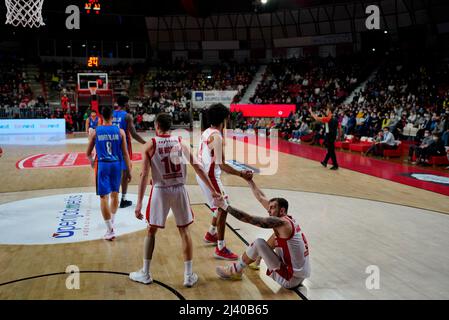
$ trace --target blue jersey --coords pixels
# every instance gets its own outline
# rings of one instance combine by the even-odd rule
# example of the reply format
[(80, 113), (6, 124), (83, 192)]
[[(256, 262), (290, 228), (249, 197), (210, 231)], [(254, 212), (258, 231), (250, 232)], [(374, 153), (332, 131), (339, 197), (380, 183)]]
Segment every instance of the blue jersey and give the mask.
[(98, 162), (109, 162), (122, 161), (123, 156), (121, 147), (122, 139), (120, 134), (120, 130), (117, 126), (112, 125), (108, 126), (98, 126), (96, 129), (96, 137), (95, 144)]
[(118, 126), (119, 128), (124, 130), (126, 134), (128, 127), (127, 129), (127, 125), (126, 118), (127, 112), (123, 110), (115, 110), (113, 113), (113, 122), (112, 120), (113, 125)]
[(89, 128), (96, 129), (97, 125), (98, 127), (99, 117), (96, 117), (94, 121), (91, 116), (90, 118), (89, 116)]

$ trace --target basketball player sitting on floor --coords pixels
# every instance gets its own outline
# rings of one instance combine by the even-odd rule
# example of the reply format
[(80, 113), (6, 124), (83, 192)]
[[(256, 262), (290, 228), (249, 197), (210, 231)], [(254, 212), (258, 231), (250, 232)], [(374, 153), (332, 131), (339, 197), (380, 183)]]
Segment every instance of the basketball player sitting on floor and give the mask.
[(141, 178), (139, 186), (138, 197), (135, 213), (138, 219), (144, 218), (141, 212), (143, 197), (147, 186), (149, 170), (151, 166), (152, 184), (149, 201), (146, 212), (146, 220), (149, 225), (147, 234), (144, 239), (143, 268), (130, 274), (131, 280), (147, 284), (153, 282), (150, 271), (150, 265), (155, 244), (155, 236), (158, 228), (164, 228), (169, 211), (171, 208), (182, 240), (184, 259), (184, 286), (191, 287), (198, 281), (198, 276), (192, 270), (192, 241), (188, 226), (193, 222), (193, 214), (185, 184), (187, 175), (185, 159), (189, 159), (196, 173), (207, 187), (215, 199), (221, 198), (220, 194), (216, 192), (209, 179), (187, 147), (181, 143), (181, 138), (177, 136), (171, 136), (169, 132), (172, 124), (172, 116), (162, 113), (156, 117), (155, 126), (157, 136), (146, 143), (143, 155), (143, 161)]
[(264, 260), (268, 268), (267, 274), (283, 287), (289, 289), (297, 287), (310, 275), (309, 253), (307, 240), (300, 227), (291, 216), (287, 215), (288, 207), (288, 201), (282, 198), (275, 198), (268, 200), (264, 193), (260, 190), (251, 179), (248, 183), (257, 199), (268, 212), (269, 217), (252, 216), (242, 211), (230, 206), (223, 200), (216, 200), (217, 205), (241, 221), (263, 228), (273, 228), (274, 234), (266, 241), (260, 238), (256, 239), (239, 258), (238, 261), (226, 266), (217, 266), (216, 271), (220, 278), (232, 280), (241, 280), (244, 268), (254, 262), (260, 257)]
[[(96, 190), (101, 199), (101, 209), (104, 220), (107, 227), (107, 232), (104, 237), (105, 240), (112, 240), (115, 238), (114, 223), (114, 219), (118, 206), (118, 196), (121, 180), (121, 162), (123, 158), (127, 168), (131, 173), (131, 164), (127, 150), (125, 132), (118, 127), (112, 124), (112, 108), (105, 105), (102, 109), (102, 114), (104, 121), (103, 125), (97, 126), (96, 130), (92, 131), (87, 150), (87, 156), (95, 170)], [(94, 147), (96, 148), (97, 156), (95, 161), (93, 160), (92, 153)], [(131, 179), (130, 173), (127, 179)]]

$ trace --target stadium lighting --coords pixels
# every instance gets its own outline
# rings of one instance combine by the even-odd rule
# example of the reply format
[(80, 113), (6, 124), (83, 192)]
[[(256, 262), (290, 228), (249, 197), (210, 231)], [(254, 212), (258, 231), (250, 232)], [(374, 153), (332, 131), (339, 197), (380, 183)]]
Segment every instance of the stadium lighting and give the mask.
[(375, 52), (377, 50), (374, 48), (372, 48), (372, 51)]
[(387, 34), (389, 32), (386, 30), (385, 29), (384, 34)]
[(267, 4), (268, 0), (261, 0), (262, 5), (263, 4)]

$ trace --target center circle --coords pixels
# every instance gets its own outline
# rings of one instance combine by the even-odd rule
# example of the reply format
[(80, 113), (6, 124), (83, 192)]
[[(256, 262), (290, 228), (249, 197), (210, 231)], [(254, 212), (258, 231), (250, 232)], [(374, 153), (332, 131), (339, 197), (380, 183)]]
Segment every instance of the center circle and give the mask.
[[(72, 193), (66, 194), (46, 196), (11, 202), (0, 205), (0, 244), (23, 244), (27, 245), (71, 243), (101, 239), (105, 233), (106, 227), (100, 210), (100, 198), (94, 193)], [(133, 206), (121, 209), (119, 208), (116, 215), (114, 226), (117, 236), (145, 229), (146, 224), (144, 220), (135, 219), (134, 209), (137, 199), (137, 195), (130, 194), (127, 198), (133, 202)], [(147, 196), (143, 201), (144, 207), (148, 201)]]

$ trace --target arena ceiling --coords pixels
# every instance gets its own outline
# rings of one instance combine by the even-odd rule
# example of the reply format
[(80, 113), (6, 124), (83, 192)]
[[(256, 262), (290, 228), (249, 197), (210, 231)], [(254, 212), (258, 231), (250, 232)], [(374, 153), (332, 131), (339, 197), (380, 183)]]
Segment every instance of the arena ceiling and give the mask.
[[(268, 12), (283, 9), (296, 9), (345, 3), (366, 2), (371, 2), (367, 0), (356, 1), (340, 0), (268, 0), (267, 4), (262, 5), (259, 0), (148, 0), (144, 1), (140, 0), (98, 0), (101, 2), (103, 14), (150, 16), (181, 15), (191, 15), (201, 17), (206, 17), (212, 14), (233, 13)], [(63, 13), (67, 5), (71, 4), (75, 4), (82, 7), (87, 0), (44, 0), (44, 11)], [(408, 0), (412, 2), (416, 0)]]

